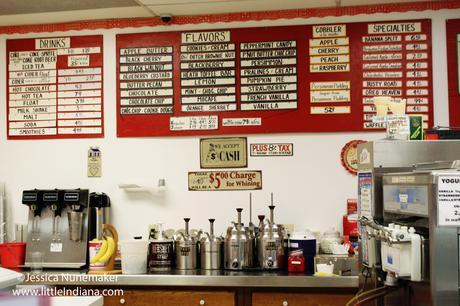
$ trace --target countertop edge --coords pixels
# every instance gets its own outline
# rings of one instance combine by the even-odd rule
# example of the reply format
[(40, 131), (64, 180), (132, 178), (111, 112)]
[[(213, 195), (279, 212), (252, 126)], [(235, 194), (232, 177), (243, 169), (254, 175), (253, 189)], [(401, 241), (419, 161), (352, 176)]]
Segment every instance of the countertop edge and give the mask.
[(282, 288), (358, 288), (359, 284), (358, 276), (314, 277), (316, 276), (260, 276), (256, 275), (226, 276), (188, 275), (157, 275), (153, 274), (141, 275), (112, 275), (108, 277), (82, 274), (50, 274), (44, 273), (39, 275), (34, 279), (25, 272), (26, 279), (23, 285), (94, 286), (109, 286), (113, 287), (126, 286), (133, 286), (146, 287), (150, 286), (165, 287), (237, 287)]

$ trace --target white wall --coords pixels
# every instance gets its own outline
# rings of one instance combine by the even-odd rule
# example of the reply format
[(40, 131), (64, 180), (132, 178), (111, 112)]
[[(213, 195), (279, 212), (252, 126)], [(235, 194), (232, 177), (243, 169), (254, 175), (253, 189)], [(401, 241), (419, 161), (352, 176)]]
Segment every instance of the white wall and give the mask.
[[(148, 225), (162, 220), (169, 227), (179, 228), (183, 226), (182, 217), (191, 217), (191, 227), (207, 229), (207, 218), (216, 217), (216, 229), (221, 232), (235, 217), (235, 207), (248, 207), (249, 192), (189, 192), (187, 186), (187, 172), (199, 170), (199, 137), (141, 138), (116, 138), (115, 45), (115, 34), (175, 30), (276, 25), (313, 24), (322, 23), (432, 18), (433, 30), (433, 64), (435, 125), (448, 125), (448, 109), (445, 34), (445, 19), (460, 17), (460, 10), (444, 10), (433, 12), (418, 12), (366, 15), (332, 18), (319, 18), (238, 23), (107, 30), (67, 32), (66, 35), (104, 34), (105, 139), (6, 141), (6, 69), (4, 60), (0, 61), (0, 180), (6, 183), (10, 232), (14, 223), (27, 223), (27, 208), (20, 203), (22, 190), (32, 188), (88, 188), (92, 191), (105, 191), (112, 199), (113, 222), (123, 238), (146, 233)], [(254, 214), (267, 214), (270, 192), (274, 192), (277, 206), (276, 217), (278, 222), (293, 223), (298, 230), (307, 228), (325, 231), (329, 227), (341, 228), (341, 217), (345, 211), (347, 197), (356, 197), (356, 179), (341, 167), (339, 154), (343, 145), (351, 139), (375, 140), (383, 137), (382, 133), (317, 133), (313, 134), (249, 135), (248, 142), (294, 142), (294, 157), (280, 158), (249, 158), (249, 169), (261, 169), (263, 173), (263, 190), (253, 192)], [(128, 194), (116, 186), (123, 182), (154, 186), (159, 178), (166, 178), (167, 190), (164, 195), (159, 197), (146, 194)], [(86, 178), (86, 154), (90, 145), (100, 145), (103, 156), (103, 178)], [(10, 38), (64, 35), (61, 33), (41, 33), (37, 34), (5, 36), (0, 36), (0, 53), (5, 58), (5, 39)]]

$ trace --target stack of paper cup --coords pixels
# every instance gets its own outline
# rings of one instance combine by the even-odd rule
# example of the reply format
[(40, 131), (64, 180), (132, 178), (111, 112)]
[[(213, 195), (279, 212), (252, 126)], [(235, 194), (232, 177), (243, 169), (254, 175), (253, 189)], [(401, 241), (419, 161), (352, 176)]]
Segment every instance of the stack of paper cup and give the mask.
[(389, 105), (392, 101), (392, 98), (389, 96), (375, 96), (373, 99), (375, 107), (376, 107), (376, 115), (379, 116), (386, 116), (388, 111)]

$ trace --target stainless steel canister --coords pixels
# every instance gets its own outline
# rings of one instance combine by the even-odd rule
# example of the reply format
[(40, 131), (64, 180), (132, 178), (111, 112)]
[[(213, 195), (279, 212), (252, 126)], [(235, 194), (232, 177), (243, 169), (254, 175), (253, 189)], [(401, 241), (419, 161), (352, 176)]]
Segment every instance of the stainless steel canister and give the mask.
[(257, 243), (258, 249), (258, 261), (259, 265), (262, 269), (269, 270), (274, 270), (283, 268), (285, 264), (284, 235), (284, 230), (282, 226), (278, 226), (274, 221), (274, 210), (275, 206), (270, 205), (270, 220), (267, 220), (267, 224), (263, 224), (263, 227), (260, 229)]
[(176, 237), (175, 248), (176, 268), (182, 270), (192, 270), (197, 268), (197, 242), (195, 238), (190, 235), (189, 230), (189, 224), (190, 218), (184, 218), (185, 224), (185, 233), (181, 234)]
[(205, 233), (204, 237), (200, 241), (200, 249), (201, 265), (201, 269), (210, 270), (216, 270), (221, 269), (222, 263), (222, 244), (223, 242), (221, 238), (214, 235), (214, 223), (215, 219), (209, 219), (210, 225), (210, 229), (209, 233)]
[(238, 216), (238, 222), (233, 224), (233, 226), (228, 228), (224, 246), (225, 247), (224, 256), (224, 263), (225, 269), (234, 270), (240, 270), (254, 267), (253, 266), (253, 238), (248, 234), (249, 230), (244, 227), (241, 221), (241, 216), (242, 208), (237, 208)]

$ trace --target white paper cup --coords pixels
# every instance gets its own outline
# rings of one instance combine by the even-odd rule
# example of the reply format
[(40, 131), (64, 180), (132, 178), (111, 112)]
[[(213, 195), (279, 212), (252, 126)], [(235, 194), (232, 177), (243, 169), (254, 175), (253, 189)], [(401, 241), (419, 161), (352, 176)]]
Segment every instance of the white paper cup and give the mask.
[(120, 241), (121, 263), (122, 269), (122, 274), (145, 274), (147, 271), (147, 259), (148, 245), (148, 241), (144, 240), (126, 240), (124, 241)]

